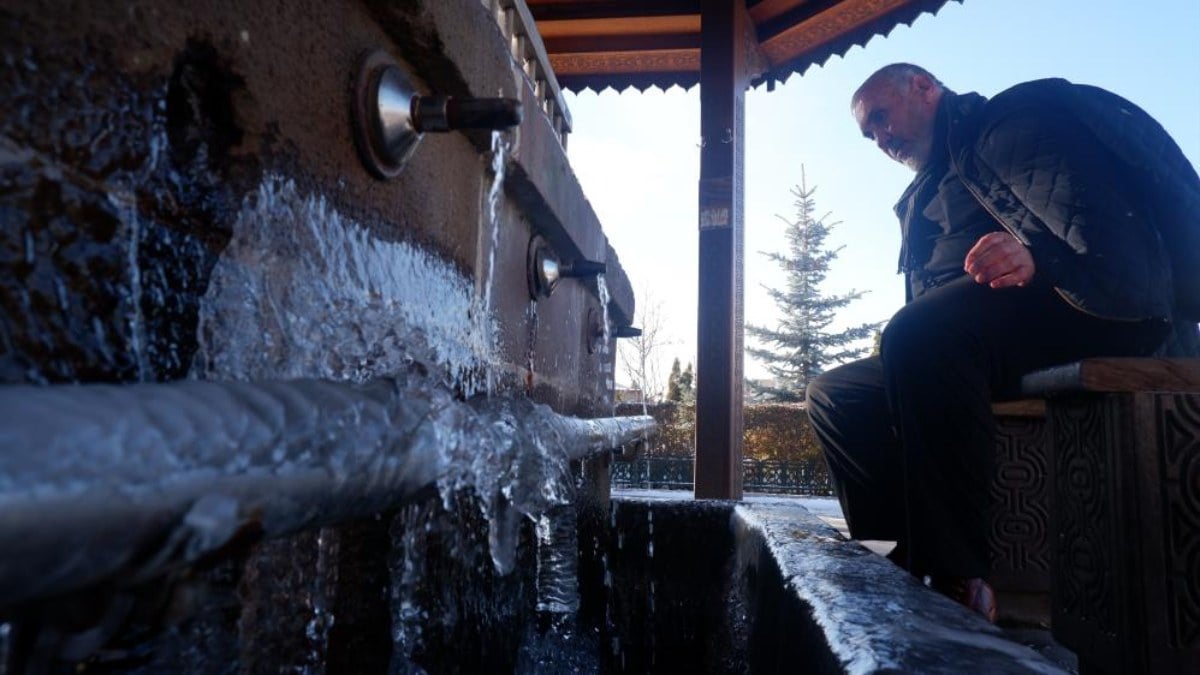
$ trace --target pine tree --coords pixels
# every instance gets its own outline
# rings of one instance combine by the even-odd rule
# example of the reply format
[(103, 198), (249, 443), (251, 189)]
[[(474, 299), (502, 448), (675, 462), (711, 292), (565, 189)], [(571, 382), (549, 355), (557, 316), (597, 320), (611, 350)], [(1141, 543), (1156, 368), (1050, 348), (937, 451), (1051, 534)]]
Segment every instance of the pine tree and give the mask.
[(678, 381), (680, 392), (680, 401), (689, 404), (693, 404), (695, 400), (693, 364), (689, 362), (686, 368), (679, 376)]
[(750, 355), (762, 361), (776, 381), (772, 383), (749, 382), (757, 397), (785, 401), (802, 401), (809, 382), (831, 365), (862, 357), (870, 351), (870, 344), (862, 345), (882, 324), (872, 323), (835, 331), (830, 329), (837, 312), (864, 295), (864, 291), (851, 291), (842, 295), (823, 295), (820, 287), (841, 248), (827, 249), (824, 241), (837, 222), (825, 223), (827, 216), (815, 217), (814, 187), (808, 188), (802, 167), (801, 183), (791, 191), (795, 198), (796, 218), (793, 222), (779, 216), (787, 225), (788, 253), (764, 252), (764, 256), (782, 266), (787, 276), (786, 289), (766, 288), (783, 315), (776, 329), (747, 325), (745, 330), (764, 347), (746, 349)]
[(666, 399), (670, 401), (678, 402), (682, 400), (682, 396), (680, 387), (681, 367), (678, 357), (676, 357), (673, 362), (668, 379)]

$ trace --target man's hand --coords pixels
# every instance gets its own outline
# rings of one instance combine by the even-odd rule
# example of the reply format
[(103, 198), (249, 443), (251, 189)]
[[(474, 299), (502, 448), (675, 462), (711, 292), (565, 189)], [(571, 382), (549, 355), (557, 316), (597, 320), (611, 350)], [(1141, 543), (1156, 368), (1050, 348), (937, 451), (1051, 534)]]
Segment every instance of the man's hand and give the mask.
[(964, 269), (977, 283), (986, 284), (993, 288), (1000, 288), (1026, 285), (1034, 276), (1035, 266), (1032, 256), (1027, 248), (1008, 232), (992, 232), (980, 238), (968, 253), (965, 259)]

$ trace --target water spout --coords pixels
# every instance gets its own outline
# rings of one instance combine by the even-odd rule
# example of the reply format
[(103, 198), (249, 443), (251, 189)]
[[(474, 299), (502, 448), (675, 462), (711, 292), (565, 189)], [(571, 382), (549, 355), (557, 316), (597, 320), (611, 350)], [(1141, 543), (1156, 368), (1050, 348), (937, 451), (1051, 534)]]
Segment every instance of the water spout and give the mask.
[(531, 300), (536, 300), (543, 297), (549, 297), (563, 278), (584, 278), (594, 276), (602, 280), (606, 269), (606, 263), (582, 259), (564, 262), (560, 257), (541, 236), (534, 236), (530, 243), (527, 259), (527, 278)]
[(402, 67), (384, 51), (366, 53), (359, 66), (354, 83), (354, 122), (355, 142), (364, 165), (379, 178), (391, 178), (398, 174), (412, 155), (424, 133), (437, 133), (463, 129), (501, 130), (520, 125), (524, 111), (518, 100), (505, 98), (482, 98), (419, 94)]

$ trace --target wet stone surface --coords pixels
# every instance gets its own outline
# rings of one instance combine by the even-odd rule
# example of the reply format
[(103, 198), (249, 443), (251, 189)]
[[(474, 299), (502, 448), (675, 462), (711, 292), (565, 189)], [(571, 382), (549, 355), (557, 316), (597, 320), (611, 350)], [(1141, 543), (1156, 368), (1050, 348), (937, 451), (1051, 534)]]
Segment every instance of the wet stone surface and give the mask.
[(244, 170), (228, 154), (239, 138), (230, 100), (239, 84), (236, 76), (224, 70), (212, 49), (196, 43), (180, 54), (170, 80), (136, 77), (113, 65), (106, 48), (69, 45), (60, 50), (21, 46), (19, 20), (0, 15), (0, 90), (4, 91), (6, 114), (0, 118), (0, 359), (0, 380), (7, 382), (156, 381), (184, 376), (195, 348), (197, 306), (216, 258), (228, 239), (228, 215), (236, 209), (230, 178)]
[[(697, 645), (719, 644), (726, 659), (705, 665), (706, 672), (771, 673), (862, 673), (885, 672), (924, 673), (1071, 673), (1070, 657), (1051, 646), (1044, 632), (1006, 632), (926, 587), (882, 557), (842, 537), (835, 529), (807, 511), (797, 499), (752, 496), (743, 502), (699, 502), (666, 493), (621, 493), (614, 501), (616, 509), (653, 515), (655, 523), (671, 518), (675, 535), (668, 539), (629, 527), (617, 528), (629, 550), (645, 552), (652, 540), (657, 559), (688, 560), (693, 568), (707, 558), (720, 561), (721, 574), (708, 583), (692, 583), (686, 590), (664, 593), (666, 570), (647, 576), (642, 583), (656, 582), (656, 608), (696, 601), (694, 596), (722, 598), (717, 612), (727, 615), (695, 638)], [(647, 629), (636, 635), (621, 635), (626, 645), (646, 644), (662, 634)], [(721, 518), (733, 535), (728, 541), (714, 535), (713, 517)], [(636, 657), (653, 665), (657, 658), (651, 645), (651, 653)], [(653, 672), (649, 669), (612, 672)]]

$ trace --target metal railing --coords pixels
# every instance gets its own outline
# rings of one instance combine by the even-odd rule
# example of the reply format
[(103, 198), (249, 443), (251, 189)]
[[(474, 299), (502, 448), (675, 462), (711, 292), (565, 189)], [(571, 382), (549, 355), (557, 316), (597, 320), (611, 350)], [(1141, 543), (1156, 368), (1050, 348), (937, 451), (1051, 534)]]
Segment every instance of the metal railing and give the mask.
[[(818, 460), (802, 461), (758, 460), (744, 459), (743, 464), (743, 489), (747, 492), (804, 495), (830, 496), (834, 494), (832, 485), (826, 466)], [(651, 489), (690, 490), (694, 487), (694, 459), (687, 457), (649, 457), (626, 462), (614, 462), (611, 471), (611, 479), (613, 487)]]

